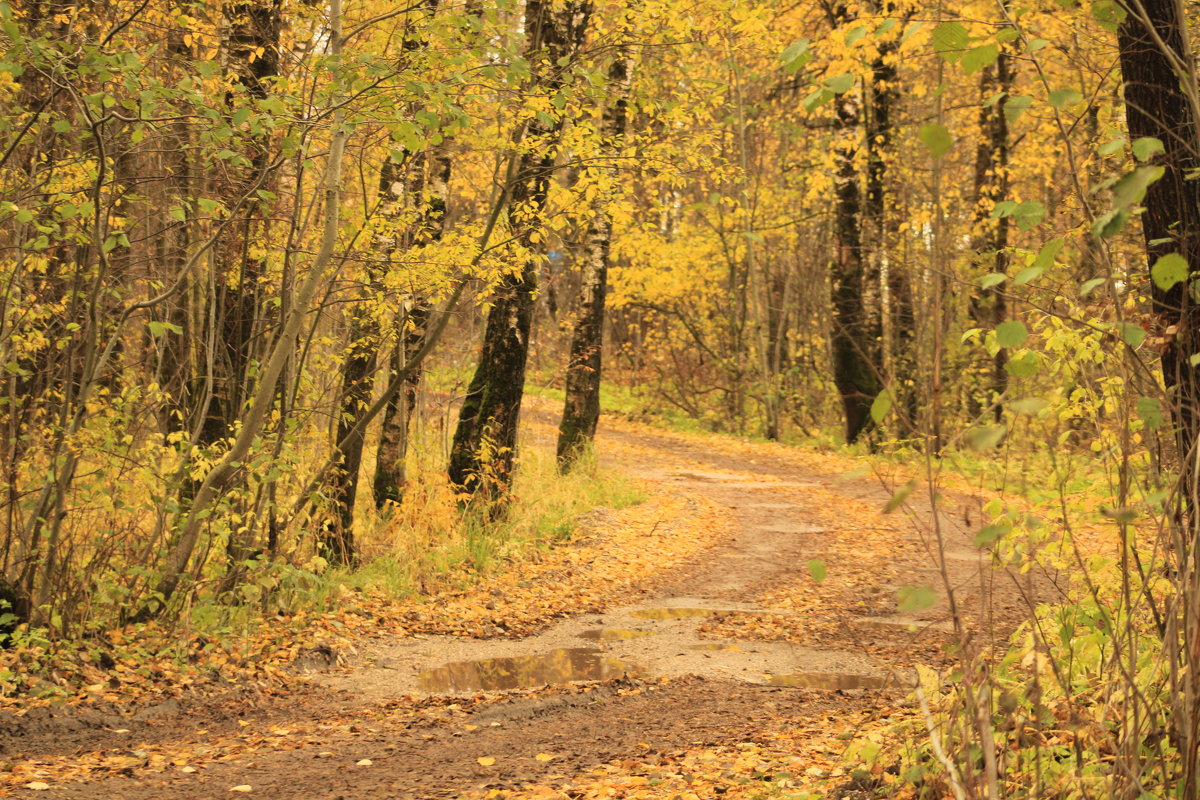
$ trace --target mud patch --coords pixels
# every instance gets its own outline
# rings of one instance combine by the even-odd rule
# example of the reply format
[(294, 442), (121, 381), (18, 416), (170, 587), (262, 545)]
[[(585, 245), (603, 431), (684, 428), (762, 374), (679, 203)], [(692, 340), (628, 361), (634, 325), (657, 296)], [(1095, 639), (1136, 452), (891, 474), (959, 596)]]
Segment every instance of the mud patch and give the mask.
[(839, 673), (822, 673), (812, 672), (768, 676), (768, 685), (774, 686), (835, 691), (864, 689), (865, 690), (879, 690), (895, 686), (895, 680), (879, 676)]
[(584, 639), (605, 642), (628, 640), (652, 635), (654, 631), (633, 629), (613, 628), (590, 629), (578, 635)]
[(539, 655), (454, 662), (423, 672), (416, 678), (422, 691), (439, 694), (478, 691), (502, 691), (581, 681), (599, 681), (642, 674), (640, 668), (629, 662), (606, 656), (599, 650), (584, 648), (563, 648)]

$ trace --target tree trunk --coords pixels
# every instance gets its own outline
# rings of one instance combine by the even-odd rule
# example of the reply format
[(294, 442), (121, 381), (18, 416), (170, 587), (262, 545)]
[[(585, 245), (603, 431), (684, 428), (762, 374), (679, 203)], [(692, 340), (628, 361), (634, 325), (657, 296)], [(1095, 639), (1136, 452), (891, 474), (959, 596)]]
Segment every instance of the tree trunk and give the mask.
[[(388, 502), (400, 503), (407, 480), (406, 463), (412, 412), (423, 376), (423, 369), (418, 365), (408, 375), (399, 392), (390, 397), (385, 410), (373, 484), (375, 504), (381, 508)], [(412, 245), (426, 245), (440, 241), (444, 233), (449, 184), (452, 168), (452, 162), (444, 147), (424, 155), (424, 169), (418, 181), (410, 183), (409, 193), (413, 201), (423, 204), (420, 219), (411, 235)], [(415, 355), (425, 342), (432, 305), (425, 295), (415, 295), (409, 298), (408, 306), (400, 321), (390, 359), (391, 371), (396, 373), (411, 366)]]
[[(1009, 258), (1008, 251), (1009, 221), (1007, 217), (991, 220), (992, 205), (1008, 196), (1009, 135), (1007, 119), (1000, 103), (981, 104), (980, 113), (980, 139), (977, 147), (974, 182), (975, 234), (970, 246), (977, 260), (987, 271), (1002, 274), (1007, 271)], [(1001, 347), (993, 357), (989, 358), (982, 385), (971, 400), (970, 413), (977, 417), (990, 407), (997, 422), (1003, 419), (1003, 408), (1000, 399), (1008, 387), (1007, 350)], [(987, 330), (993, 329), (1007, 318), (1007, 301), (1002, 288), (998, 286), (980, 290), (971, 297), (970, 310), (975, 326)], [(1009, 55), (1001, 51), (993, 68), (984, 69), (980, 81), (980, 96), (982, 102), (999, 93), (1009, 94), (1012, 84)]]
[[(567, 472), (579, 456), (593, 441), (600, 413), (600, 395), (605, 302), (613, 222), (605, 203), (610, 199), (611, 191), (601, 192), (587, 232), (587, 247), (581, 284), (580, 310), (573, 332), (566, 375), (566, 394), (557, 447), (557, 458), (560, 471)], [(601, 128), (604, 144), (615, 156), (625, 132), (627, 117), (628, 64), (622, 54), (610, 66), (608, 77), (610, 90), (619, 93), (605, 110)], [(616, 178), (615, 167), (605, 169), (607, 180)]]
[[(879, 318), (869, 306), (869, 299), (878, 294), (878, 275), (872, 283), (873, 271), (865, 258), (862, 225), (863, 206), (858, 172), (855, 163), (856, 144), (844, 143), (837, 147), (837, 172), (835, 178), (834, 251), (832, 283), (833, 323), (831, 338), (834, 379), (843, 404), (847, 442), (856, 442), (872, 425), (869, 409), (880, 390)], [(859, 101), (850, 93), (837, 98), (837, 119), (842, 130), (857, 133), (860, 117)]]
[[(1193, 271), (1200, 266), (1200, 182), (1190, 179), (1200, 167), (1200, 116), (1196, 107), (1196, 74), (1188, 45), (1186, 20), (1179, 0), (1143, 0), (1127, 3), (1128, 18), (1117, 28), (1129, 138), (1156, 137), (1165, 147), (1157, 162), (1165, 171), (1146, 191), (1141, 218), (1148, 268), (1160, 257), (1178, 252)], [(1200, 765), (1196, 759), (1200, 745), (1200, 673), (1195, 658), (1200, 649), (1200, 619), (1195, 618), (1200, 586), (1200, 548), (1196, 539), (1200, 524), (1200, 470), (1197, 463), (1197, 447), (1200, 442), (1200, 379), (1192, 360), (1200, 350), (1200, 310), (1190, 296), (1190, 279), (1163, 290), (1151, 281), (1153, 309), (1164, 332), (1161, 359), (1163, 377), (1176, 433), (1179, 461), (1179, 493), (1183, 510), (1176, 520), (1181, 532), (1176, 540), (1177, 580), (1180, 588), (1179, 617), (1169, 637), (1182, 635), (1183, 643), (1172, 646), (1182, 676), (1174, 709), (1173, 739), (1183, 759), (1183, 774), (1176, 796), (1195, 797), (1200, 793)]]
[[(481, 356), (462, 406), (452, 446), (448, 470), (452, 482), (471, 494), (483, 490), (485, 500), (494, 501), (504, 498), (510, 485), (534, 308), (540, 256), (529, 255), (516, 273), (499, 281), (488, 317)], [(581, 45), (591, 11), (591, 3), (572, 0), (556, 11), (548, 0), (529, 0), (526, 6), (527, 56), (546, 96), (554, 96), (565, 81), (565, 69)], [(564, 120), (540, 115), (528, 123), (526, 138), (538, 143), (536, 150), (525, 144), (509, 194), (508, 219), (521, 219), (522, 227), (516, 237), (521, 250), (531, 253), (536, 250), (533, 235), (540, 225), (533, 215), (543, 210), (554, 165), (556, 144)]]

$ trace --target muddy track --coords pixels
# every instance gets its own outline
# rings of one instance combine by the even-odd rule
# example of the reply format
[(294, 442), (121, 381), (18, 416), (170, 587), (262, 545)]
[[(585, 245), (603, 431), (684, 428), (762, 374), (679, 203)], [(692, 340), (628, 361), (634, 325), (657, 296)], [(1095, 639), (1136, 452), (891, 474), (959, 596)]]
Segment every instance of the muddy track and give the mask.
[[(1005, 628), (1024, 605), (1023, 592), (1048, 590), (993, 569), (971, 542), (971, 508), (942, 514), (942, 555), (935, 554), (929, 502), (913, 498), (906, 535), (863, 594), (879, 598), (875, 616), (851, 616), (824, 640), (802, 646), (780, 641), (725, 641), (706, 631), (706, 625), (771, 616), (804, 619), (800, 611), (762, 606), (765, 591), (796, 581), (808, 559), (821, 557), (833, 546), (839, 518), (830, 503), (882, 505), (892, 492), (870, 479), (844, 480), (769, 448), (705, 446), (699, 441), (612, 422), (603, 432), (600, 448), (606, 461), (644, 480), (727, 508), (734, 524), (724, 541), (695, 560), (656, 580), (640, 602), (570, 619), (525, 640), (413, 637), (365, 645), (355, 669), (316, 674), (316, 682), (281, 696), (230, 697), (225, 703), (179, 703), (134, 716), (27, 721), (7, 725), (3, 760), (100, 751), (138, 756), (146, 745), (185, 751), (254, 734), (253, 746), (231, 746), (198, 771), (128, 769), (128, 775), (60, 785), (36, 796), (71, 798), (229, 798), (232, 787), (249, 785), (255, 796), (292, 798), (441, 797), (553, 778), (562, 783), (598, 764), (705, 746), (752, 741), (786, 724), (837, 708), (866, 708), (903, 680), (894, 668), (933, 653), (950, 620), (945, 598), (919, 614), (897, 615), (893, 595), (902, 583), (951, 581), (987, 637)], [(544, 444), (554, 433), (534, 411), (525, 434), (526, 444)], [(568, 681), (609, 679), (581, 685)]]

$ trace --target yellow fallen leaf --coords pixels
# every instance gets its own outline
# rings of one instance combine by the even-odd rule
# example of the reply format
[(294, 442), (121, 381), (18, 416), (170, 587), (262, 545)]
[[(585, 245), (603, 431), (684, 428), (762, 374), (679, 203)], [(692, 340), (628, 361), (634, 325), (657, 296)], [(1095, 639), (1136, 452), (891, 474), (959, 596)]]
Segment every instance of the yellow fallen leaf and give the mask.
[(355, 764), (358, 766), (370, 766), (374, 763), (369, 759), (361, 759)]
[(197, 768), (193, 766), (181, 766), (179, 771), (186, 773), (193, 773), (197, 772)]
[(51, 788), (49, 784), (41, 781), (35, 781), (26, 784), (25, 788), (36, 791), (47, 790)]
[(467, 731), (472, 731), (477, 730), (479, 726), (471, 724), (467, 724), (464, 726)]
[(535, 756), (537, 761), (544, 762), (549, 762), (557, 756), (550, 754), (544, 753), (540, 753)]
[(230, 791), (246, 793), (253, 791), (251, 785), (239, 785), (231, 788)]
[(487, 756), (489, 757), (481, 757), (477, 759), (478, 763), (483, 766), (490, 766), (496, 763), (496, 759), (493, 757)]

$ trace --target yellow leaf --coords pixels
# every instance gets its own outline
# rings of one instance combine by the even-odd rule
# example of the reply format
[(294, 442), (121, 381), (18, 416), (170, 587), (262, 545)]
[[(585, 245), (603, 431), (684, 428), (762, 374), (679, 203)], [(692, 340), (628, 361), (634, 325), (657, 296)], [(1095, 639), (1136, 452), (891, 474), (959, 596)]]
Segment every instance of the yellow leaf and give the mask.
[(489, 757), (481, 757), (477, 759), (478, 763), (483, 766), (490, 766), (496, 763), (496, 759), (493, 757), (487, 756)]
[(370, 766), (374, 763), (369, 759), (362, 759), (357, 762), (356, 766)]
[(181, 766), (179, 771), (186, 773), (193, 773), (197, 772), (197, 768), (192, 766)]
[(535, 756), (537, 761), (544, 762), (548, 762), (555, 758), (555, 755), (544, 753), (540, 753)]
[(252, 791), (252, 787), (249, 785), (239, 785), (231, 788), (230, 791), (237, 792), (247, 793)]
[(41, 781), (34, 781), (25, 785), (25, 788), (37, 791), (47, 790), (51, 788), (49, 784)]

